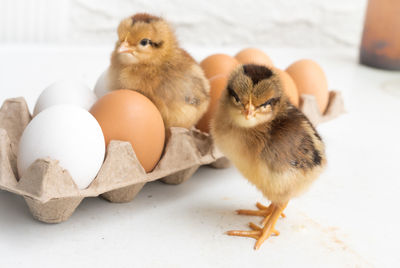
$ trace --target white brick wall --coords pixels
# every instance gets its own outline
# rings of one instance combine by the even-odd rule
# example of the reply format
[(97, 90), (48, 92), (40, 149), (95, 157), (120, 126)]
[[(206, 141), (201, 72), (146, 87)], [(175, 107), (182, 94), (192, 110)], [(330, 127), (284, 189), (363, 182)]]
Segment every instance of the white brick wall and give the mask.
[(63, 42), (68, 31), (70, 17), (69, 0), (59, 0), (55, 1), (49, 0), (0, 0), (0, 42), (32, 43), (49, 42)]
[[(29, 31), (30, 40), (34, 42), (90, 43), (101, 44), (113, 43), (115, 39), (115, 29), (120, 19), (137, 12), (148, 12), (163, 16), (175, 26), (178, 37), (184, 45), (205, 46), (218, 46), (222, 45), (241, 46), (247, 45), (277, 47), (354, 47), (359, 45), (366, 4), (367, 0), (261, 0), (257, 1), (231, 0), (210, 1), (182, 0), (73, 0), (69, 1), (41, 0), (35, 1), (53, 3), (63, 3), (58, 5), (47, 4), (46, 12), (40, 11), (35, 4), (24, 5), (24, 3), (30, 3), (34, 0), (1, 0), (0, 16), (4, 22), (0, 24), (0, 33), (9, 32), (10, 27), (16, 27), (10, 13), (14, 12), (19, 14), (18, 18), (32, 21), (33, 16), (53, 27), (46, 32), (45, 38), (32, 38), (40, 33), (35, 32), (35, 28), (23, 28), (19, 22), (18, 34), (0, 34), (0, 42), (21, 42), (21, 32)], [(21, 5), (28, 7), (21, 9)], [(8, 16), (4, 16), (6, 9)], [(60, 14), (57, 18), (54, 14)]]

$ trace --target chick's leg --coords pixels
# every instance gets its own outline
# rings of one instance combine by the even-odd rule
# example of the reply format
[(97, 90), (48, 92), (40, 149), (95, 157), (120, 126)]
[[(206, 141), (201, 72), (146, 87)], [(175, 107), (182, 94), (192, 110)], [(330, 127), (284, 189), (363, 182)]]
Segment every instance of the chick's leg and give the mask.
[[(260, 227), (253, 223), (249, 224), (252, 230), (246, 231), (228, 231), (227, 233), (228, 235), (237, 236), (251, 237), (257, 239), (254, 249), (258, 249), (268, 237), (272, 234), (279, 235), (279, 233), (274, 227), (278, 219), (281, 215), (287, 204), (288, 203), (282, 204), (276, 204), (272, 203), (268, 208), (268, 210), (260, 208), (259, 203), (257, 205), (262, 213), (259, 213), (259, 211), (253, 211), (241, 210), (238, 214), (250, 215), (265, 216), (265, 219), (263, 221), (263, 228)], [(239, 213), (244, 212), (245, 213)]]
[[(281, 214), (285, 208), (287, 204), (288, 203), (281, 205), (275, 205), (272, 213), (265, 222), (265, 224), (263, 228), (262, 233), (258, 239), (254, 247), (256, 249), (260, 248), (260, 247), (269, 236), (275, 231), (274, 227)], [(264, 225), (264, 220), (263, 223)]]

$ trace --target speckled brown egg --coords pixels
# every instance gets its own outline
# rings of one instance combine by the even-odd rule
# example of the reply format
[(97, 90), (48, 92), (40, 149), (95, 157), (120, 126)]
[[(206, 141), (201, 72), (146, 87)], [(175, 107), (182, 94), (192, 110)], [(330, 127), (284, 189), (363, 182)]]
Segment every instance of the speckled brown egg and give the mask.
[(273, 68), (273, 69), (279, 76), (282, 84), (282, 88), (285, 93), (288, 97), (290, 102), (295, 106), (298, 107), (299, 103), (299, 96), (297, 88), (293, 80), (290, 76), (289, 74), (282, 70), (277, 68)]
[(285, 71), (291, 76), (297, 87), (300, 96), (302, 94), (307, 94), (314, 95), (318, 104), (319, 109), (322, 115), (323, 114), (328, 104), (329, 98), (328, 85), (326, 76), (320, 65), (312, 60), (306, 59), (302, 59), (291, 64)]
[(263, 65), (268, 67), (272, 67), (273, 63), (269, 56), (262, 51), (262, 50), (255, 48), (247, 48), (242, 50), (234, 56), (241, 64), (252, 64)]
[(137, 92), (130, 90), (117, 90), (107, 94), (98, 100), (90, 109), (90, 113), (96, 118), (102, 129), (107, 146), (111, 140), (129, 141), (139, 161), (147, 173), (151, 171), (157, 164), (161, 156), (163, 150), (165, 138), (165, 132), (163, 120), (159, 111), (155, 105), (145, 96)]
[(210, 101), (209, 106), (207, 111), (199, 121), (196, 126), (201, 131), (209, 133), (210, 129), (210, 121), (214, 114), (217, 108), (217, 106), (223, 90), (226, 88), (228, 77), (227, 75), (219, 75), (215, 76), (209, 80), (210, 84)]
[(214, 54), (209, 56), (202, 61), (201, 61), (200, 65), (204, 71), (205, 75), (208, 79), (212, 78), (214, 76), (222, 74), (225, 75), (229, 75), (230, 73), (239, 63), (236, 59), (228, 55), (224, 54)]

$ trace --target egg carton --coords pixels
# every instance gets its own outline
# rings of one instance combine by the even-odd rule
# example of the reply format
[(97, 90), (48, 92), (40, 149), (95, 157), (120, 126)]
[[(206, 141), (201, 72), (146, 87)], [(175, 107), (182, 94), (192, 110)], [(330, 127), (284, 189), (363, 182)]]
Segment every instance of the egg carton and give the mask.
[[(26, 102), (23, 98), (15, 98), (6, 100), (0, 109), (0, 189), (8, 191), (23, 196), (34, 218), (47, 223), (58, 223), (67, 220), (85, 197), (91, 197), (100, 196), (111, 202), (121, 203), (132, 201), (145, 184), (159, 179), (167, 184), (179, 184), (190, 178), (201, 165), (209, 165), (215, 168), (227, 168), (231, 163), (216, 149), (210, 136), (195, 129), (173, 128), (169, 129), (169, 138), (167, 142), (161, 159), (152, 172), (146, 173), (137, 158), (130, 143), (121, 141), (111, 141), (107, 148), (105, 160), (97, 176), (86, 189), (81, 190), (77, 187), (68, 171), (64, 169), (59, 165), (57, 160), (46, 158), (36, 160), (28, 169), (26, 177), (18, 178), (16, 159), (18, 148), (18, 143), (23, 131), (32, 118), (29, 112)], [(324, 114), (320, 113), (315, 97), (310, 95), (301, 95), (300, 108), (314, 125), (333, 119), (345, 111), (340, 91), (330, 91), (328, 106)]]
[(301, 111), (305, 114), (313, 125), (316, 126), (321, 123), (332, 120), (345, 112), (345, 108), (343, 99), (340, 91), (333, 90), (329, 91), (329, 95), (328, 104), (323, 114), (320, 112), (318, 104), (316, 100), (315, 96), (306, 94), (300, 95), (300, 102), (299, 107)]
[(13, 98), (5, 101), (0, 110), (0, 189), (8, 191), (23, 196), (34, 218), (47, 223), (55, 223), (66, 221), (73, 213), (85, 197), (91, 197), (100, 196), (109, 201), (119, 203), (132, 201), (146, 183), (160, 179), (166, 183), (173, 184), (179, 184), (190, 178), (201, 165), (210, 165), (216, 168), (224, 168), (230, 164), (215, 147), (210, 136), (195, 129), (173, 128), (169, 129), (169, 137), (162, 156), (159, 162), (152, 172), (146, 173), (137, 158), (129, 142), (117, 141), (111, 141), (108, 146), (104, 162), (96, 177), (88, 187), (82, 190), (78, 188), (68, 171), (60, 166), (57, 160), (46, 158), (36, 160), (28, 169), (25, 177), (19, 178), (17, 170), (16, 158), (18, 150), (18, 142), (24, 129), (30, 121), (31, 116), (24, 98)]

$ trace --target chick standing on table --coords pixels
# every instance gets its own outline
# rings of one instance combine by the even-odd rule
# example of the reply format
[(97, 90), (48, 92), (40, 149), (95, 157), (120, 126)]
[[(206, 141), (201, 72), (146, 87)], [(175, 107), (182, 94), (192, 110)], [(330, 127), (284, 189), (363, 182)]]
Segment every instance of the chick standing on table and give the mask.
[(123, 89), (129, 89), (137, 91), (148, 97), (159, 109), (163, 118), (166, 129), (172, 126), (189, 128), (195, 125), (208, 108), (209, 100), (209, 84), (201, 68), (187, 52), (179, 47), (175, 35), (166, 21), (159, 17), (139, 13), (122, 21), (118, 28), (118, 40), (111, 57), (111, 65), (108, 71), (108, 86), (110, 90)]
[(229, 235), (252, 237), (256, 239), (255, 249), (259, 248), (262, 244), (272, 233), (279, 234), (274, 227), (276, 222), (280, 216), (284, 216), (283, 211), (291, 198), (300, 194), (318, 177), (326, 164), (324, 145), (319, 135), (306, 117), (290, 103), (282, 91), (281, 84), (278, 75), (268, 68), (256, 65), (242, 65), (231, 74), (226, 91), (221, 98), (220, 104), (211, 124), (211, 132), (218, 147), (234, 164), (244, 176), (253, 184), (270, 200), (271, 204), (267, 207), (257, 203), (258, 210), (238, 210), (238, 214), (264, 216), (261, 227), (253, 223), (248, 224), (252, 230), (246, 231), (228, 231)]

